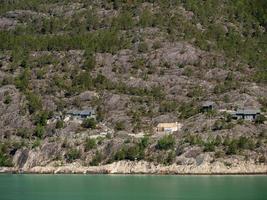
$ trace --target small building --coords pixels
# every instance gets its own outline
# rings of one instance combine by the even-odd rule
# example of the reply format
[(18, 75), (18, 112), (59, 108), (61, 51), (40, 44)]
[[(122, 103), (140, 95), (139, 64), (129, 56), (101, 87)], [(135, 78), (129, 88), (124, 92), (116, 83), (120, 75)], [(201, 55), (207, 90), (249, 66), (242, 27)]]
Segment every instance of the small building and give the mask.
[(202, 103), (202, 110), (203, 112), (207, 112), (213, 110), (214, 110), (215, 106), (215, 103), (211, 101), (206, 101)]
[(88, 118), (96, 118), (96, 114), (94, 110), (92, 109), (85, 109), (83, 110), (71, 110), (66, 113), (67, 115), (67, 116), (71, 117), (75, 119), (82, 120)]
[(234, 119), (240, 119), (252, 121), (256, 119), (257, 116), (261, 114), (260, 110), (258, 109), (239, 109), (236, 111), (232, 112), (232, 115)]
[(180, 123), (176, 122), (174, 123), (159, 123), (156, 128), (157, 132), (166, 132), (170, 133), (180, 130), (182, 126)]

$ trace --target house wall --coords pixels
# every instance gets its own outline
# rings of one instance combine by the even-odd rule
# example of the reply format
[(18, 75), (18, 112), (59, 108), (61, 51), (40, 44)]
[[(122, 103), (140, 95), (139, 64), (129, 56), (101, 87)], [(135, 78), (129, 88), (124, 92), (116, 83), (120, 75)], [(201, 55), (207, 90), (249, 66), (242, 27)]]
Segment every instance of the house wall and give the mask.
[(175, 123), (159, 123), (156, 128), (156, 131), (159, 132), (172, 132), (181, 130), (182, 126), (182, 124), (177, 122)]
[(176, 127), (167, 127), (163, 128), (163, 131), (166, 132), (173, 132), (178, 130), (178, 128)]
[(255, 120), (256, 116), (254, 115), (237, 115), (237, 119), (238, 119), (251, 120), (249, 121)]

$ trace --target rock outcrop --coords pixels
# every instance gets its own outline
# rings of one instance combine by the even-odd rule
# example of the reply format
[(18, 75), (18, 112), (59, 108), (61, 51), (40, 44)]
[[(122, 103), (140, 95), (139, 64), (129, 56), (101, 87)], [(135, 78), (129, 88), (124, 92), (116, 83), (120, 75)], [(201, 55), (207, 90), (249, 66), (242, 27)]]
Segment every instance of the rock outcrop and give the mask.
[(221, 162), (216, 162), (211, 164), (205, 163), (198, 165), (180, 165), (174, 164), (166, 166), (162, 165), (156, 165), (152, 163), (144, 161), (120, 161), (111, 164), (99, 166), (92, 166), (86, 167), (81, 165), (77, 163), (73, 163), (68, 165), (58, 166), (49, 166), (41, 167), (43, 166), (38, 166), (31, 168), (21, 168), (23, 169), (15, 168), (0, 168), (1, 173), (11, 172), (16, 173), (27, 173), (50, 174), (65, 173), (70, 174), (74, 173), (83, 174), (94, 174), (92, 173), (101, 174), (175, 174), (179, 175), (180, 174), (216, 174), (267, 174), (267, 166), (263, 164), (256, 164), (249, 162), (241, 162), (236, 165), (232, 166), (228, 166)]

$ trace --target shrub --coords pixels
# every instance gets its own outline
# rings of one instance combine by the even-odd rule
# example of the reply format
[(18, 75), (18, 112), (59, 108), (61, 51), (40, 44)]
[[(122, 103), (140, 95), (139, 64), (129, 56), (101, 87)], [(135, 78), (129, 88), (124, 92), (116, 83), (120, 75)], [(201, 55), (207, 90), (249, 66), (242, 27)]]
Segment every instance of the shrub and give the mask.
[(28, 109), (30, 113), (31, 114), (35, 113), (37, 111), (42, 109), (42, 105), (41, 98), (37, 95), (31, 92), (30, 91), (27, 95), (28, 105)]
[[(191, 77), (193, 74), (193, 69), (188, 67), (186, 67), (183, 71), (183, 75), (186, 76)], [(179, 64), (178, 66), (179, 68), (183, 68), (183, 65)]]
[(107, 89), (111, 86), (112, 86), (111, 82), (103, 75), (102, 74), (98, 74), (97, 76), (93, 81), (94, 86), (99, 89)]
[(83, 67), (84, 69), (89, 71), (90, 70), (94, 69), (96, 63), (95, 58), (92, 52), (88, 51), (86, 51), (85, 54), (85, 61), (83, 65)]
[(214, 93), (217, 94), (221, 94), (227, 92), (231, 90), (237, 89), (239, 86), (239, 82), (236, 81), (229, 77), (226, 77), (225, 81), (222, 83), (217, 84), (214, 88)]
[(68, 162), (72, 162), (77, 159), (80, 158), (80, 151), (78, 149), (74, 148), (73, 148), (69, 150), (68, 151), (65, 155), (65, 157)]
[(174, 151), (170, 151), (172, 152), (169, 152), (165, 160), (164, 159), (164, 163), (165, 165), (169, 165), (173, 163), (175, 159), (176, 156)]
[(30, 138), (31, 134), (28, 128), (19, 128), (17, 131), (17, 136), (19, 136), (23, 138)]
[(224, 126), (224, 124), (225, 122), (220, 119), (218, 119), (218, 121), (217, 119), (213, 125), (212, 129), (213, 131), (222, 130)]
[(218, 134), (215, 139), (214, 144), (217, 146), (221, 144), (222, 144), (222, 140), (220, 136)]
[(167, 150), (173, 148), (175, 144), (175, 140), (173, 136), (171, 135), (166, 135), (158, 141), (156, 148), (160, 150)]
[(262, 110), (265, 112), (267, 112), (267, 98), (265, 97), (261, 98), (258, 99), (259, 102), (262, 106)]
[(263, 115), (261, 114), (257, 116), (255, 122), (257, 124), (262, 124), (266, 121), (266, 117)]
[(134, 23), (131, 12), (125, 11), (123, 12), (116, 18), (114, 18), (113, 23), (114, 25), (120, 29), (125, 30), (131, 29), (133, 27)]
[(154, 42), (152, 47), (154, 48), (152, 49), (158, 49), (162, 47), (162, 45), (160, 41), (156, 41), (157, 42)]
[(194, 98), (202, 96), (204, 94), (204, 90), (199, 86), (197, 86), (195, 87), (187, 93), (187, 96), (191, 98)]
[(148, 148), (149, 142), (149, 137), (145, 136), (146, 137), (142, 138), (139, 144), (140, 148), (145, 149), (147, 146)]
[(114, 156), (114, 160), (124, 160), (126, 156), (126, 150), (124, 146), (123, 148), (122, 148), (118, 151), (116, 152)]
[(201, 136), (200, 138), (200, 135), (196, 135), (190, 134), (191, 135), (187, 135), (184, 142), (189, 143), (191, 145), (203, 145), (204, 141), (203, 143)]
[(224, 140), (223, 144), (224, 146), (228, 146), (229, 145), (231, 141), (229, 136), (228, 134)]
[(82, 124), (82, 127), (87, 128), (95, 129), (96, 127), (96, 122), (94, 118), (88, 118), (84, 120)]
[[(87, 90), (93, 87), (93, 81), (89, 72), (82, 72), (77, 75), (76, 74), (72, 82), (72, 85), (76, 91), (78, 89), (83, 90)], [(64, 81), (62, 80), (63, 81), (57, 80), (61, 82), (59, 82), (59, 86), (63, 85), (63, 89), (65, 86)], [(88, 65), (87, 67), (89, 67)]]
[(51, 117), (52, 115), (53, 114), (47, 111), (42, 111), (38, 112), (35, 116), (35, 124), (39, 124), (43, 126), (46, 126), (47, 122), (47, 119)]
[(99, 24), (99, 20), (98, 16), (94, 10), (89, 12), (88, 12), (86, 16), (86, 29), (89, 31), (94, 30), (98, 28), (100, 23)]
[(128, 147), (124, 147), (122, 148), (118, 151), (116, 153), (114, 156), (114, 160), (131, 160), (131, 161), (144, 159), (144, 148), (139, 144), (136, 145)]
[(0, 166), (3, 167), (11, 167), (13, 165), (10, 157), (5, 154), (1, 152), (0, 153)]
[(24, 91), (28, 88), (30, 79), (30, 71), (27, 67), (19, 76), (15, 78), (15, 83), (16, 87), (22, 91)]
[(227, 148), (226, 154), (230, 155), (237, 154), (238, 150), (238, 141), (234, 140), (232, 140), (229, 144)]
[(147, 43), (143, 42), (141, 42), (138, 47), (138, 51), (141, 53), (144, 53), (148, 51), (148, 47)]
[(180, 117), (184, 119), (186, 119), (199, 113), (200, 111), (201, 110), (197, 107), (191, 102), (192, 103), (182, 103), (180, 107), (179, 106)]
[(5, 96), (4, 100), (4, 104), (8, 104), (7, 105), (11, 103), (12, 99), (10, 95), (6, 95), (8, 96)]
[(32, 149), (39, 147), (41, 144), (41, 143), (40, 139), (38, 139), (34, 141), (32, 145)]
[(46, 73), (44, 69), (39, 69), (36, 71), (36, 75), (37, 79), (43, 79), (45, 75), (45, 73)]
[(255, 146), (255, 144), (253, 140), (249, 138), (242, 136), (241, 136), (238, 141), (238, 147), (241, 149), (249, 149), (253, 150)]
[(34, 135), (39, 138), (43, 138), (45, 131), (44, 125), (43, 127), (41, 124), (37, 124), (37, 125), (34, 131)]
[(259, 157), (259, 163), (266, 163), (267, 160), (265, 156), (263, 155)]
[(211, 152), (215, 151), (215, 145), (213, 141), (209, 141), (205, 143), (204, 144), (204, 151), (207, 152)]
[(220, 151), (216, 151), (214, 155), (216, 159), (217, 158), (220, 158), (224, 156), (224, 152), (219, 150)]
[(87, 138), (85, 144), (85, 151), (88, 151), (93, 149), (96, 148), (97, 144), (95, 139)]
[(145, 9), (142, 13), (140, 17), (139, 23), (141, 27), (145, 27), (152, 26), (154, 25), (154, 21), (152, 13), (149, 11), (151, 10)]
[(132, 146), (127, 149), (125, 159), (133, 161), (135, 160), (139, 160), (143, 158), (143, 154), (144, 154), (142, 149), (137, 145), (133, 146)]
[(116, 122), (115, 126), (115, 130), (120, 131), (125, 129), (125, 122), (123, 121), (118, 121), (120, 122)]
[(225, 129), (231, 129), (233, 127), (233, 123), (229, 122), (228, 123), (229, 119), (223, 119), (225, 118), (216, 120), (212, 128), (213, 132), (214, 131)]
[(56, 129), (60, 129), (64, 127), (64, 121), (62, 120), (58, 120), (56, 123)]
[(0, 143), (0, 166), (5, 167), (11, 167), (13, 165), (12, 162), (12, 161), (9, 154), (8, 153), (8, 148), (6, 144), (2, 143)]
[(160, 105), (159, 111), (163, 113), (168, 112), (172, 112), (176, 110), (177, 110), (178, 106), (176, 102), (174, 101), (163, 101)]
[(103, 156), (98, 150), (90, 163), (90, 165), (94, 166), (98, 166), (101, 162), (103, 158)]

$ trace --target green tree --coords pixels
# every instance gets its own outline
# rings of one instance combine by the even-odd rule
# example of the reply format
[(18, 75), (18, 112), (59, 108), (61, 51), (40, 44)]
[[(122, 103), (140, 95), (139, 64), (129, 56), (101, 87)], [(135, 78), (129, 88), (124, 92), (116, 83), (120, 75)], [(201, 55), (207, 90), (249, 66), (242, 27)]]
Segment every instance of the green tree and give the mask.
[(88, 71), (92, 70), (92, 68), (93, 70), (96, 64), (95, 57), (92, 51), (86, 50), (85, 53), (85, 61), (83, 65), (83, 68)]
[(77, 159), (80, 158), (80, 151), (79, 150), (75, 148), (71, 148), (70, 151), (69, 149), (65, 155), (65, 159), (66, 158), (68, 162), (72, 162)]
[(41, 110), (41, 111), (38, 112), (35, 116), (35, 124), (39, 124), (43, 126), (46, 126), (48, 118), (51, 118), (52, 114), (51, 112)]
[(8, 153), (8, 146), (4, 143), (0, 143), (0, 166), (5, 167), (11, 167), (13, 165), (12, 162), (10, 155)]
[(98, 166), (101, 162), (103, 160), (103, 156), (101, 152), (97, 151), (95, 155), (90, 163), (90, 165), (94, 166)]
[(144, 148), (148, 147), (149, 143), (149, 138), (150, 137), (146, 136), (142, 138), (139, 144), (139, 145), (141, 149), (146, 149)]
[(238, 152), (238, 142), (236, 140), (232, 140), (229, 144), (227, 149), (226, 154), (231, 155), (239, 153)]
[(123, 148), (122, 148), (118, 151), (116, 152), (114, 156), (114, 160), (118, 160), (116, 161), (120, 160), (124, 160), (126, 156), (126, 151), (124, 146)]
[(131, 13), (127, 11), (122, 11), (124, 12), (120, 13), (118, 17), (114, 19), (113, 24), (120, 29), (125, 30), (131, 29), (133, 27), (134, 23), (132, 16), (132, 14)]
[(215, 139), (214, 144), (217, 146), (222, 144), (222, 139), (218, 134)]
[(8, 104), (7, 105), (11, 103), (12, 99), (10, 95), (6, 95), (8, 96), (5, 96), (4, 100), (4, 104)]
[(3, 167), (11, 167), (13, 165), (10, 157), (5, 154), (1, 152), (0, 153), (0, 166)]
[(168, 154), (165, 160), (164, 159), (164, 164), (167, 165), (169, 165), (173, 163), (175, 159), (176, 156), (174, 151), (170, 151), (169, 153), (168, 151)]
[(261, 114), (257, 116), (255, 122), (257, 124), (262, 124), (266, 121), (266, 117), (263, 115)]
[(38, 123), (34, 131), (34, 135), (39, 138), (43, 138), (45, 131), (45, 129), (43, 125), (39, 124)]
[(42, 109), (42, 105), (41, 98), (37, 95), (31, 92), (29, 92), (26, 97), (27, 97), (28, 103), (28, 109), (30, 113), (31, 114), (35, 113), (37, 111)]
[(125, 129), (125, 123), (123, 121), (120, 121), (116, 122), (115, 126), (115, 130), (120, 131)]
[(215, 151), (215, 145), (213, 141), (209, 141), (205, 143), (204, 144), (204, 151), (207, 152), (211, 152)]
[(56, 123), (56, 129), (60, 129), (64, 127), (64, 121), (62, 120), (58, 120)]
[(141, 27), (145, 27), (152, 26), (154, 25), (154, 21), (153, 16), (149, 9), (145, 9), (140, 16), (140, 18), (139, 23)]
[(95, 139), (87, 138), (85, 142), (85, 151), (88, 151), (93, 149), (96, 148), (97, 144)]
[(173, 148), (175, 144), (175, 140), (173, 136), (171, 135), (165, 135), (164, 137), (159, 140), (158, 139), (157, 147), (156, 145), (157, 149), (164, 150), (172, 149)]
[(24, 91), (28, 88), (30, 80), (30, 71), (27, 67), (26, 69), (24, 69), (22, 73), (17, 77), (15, 79), (15, 83), (16, 87), (22, 91)]
[(96, 127), (96, 122), (94, 118), (89, 118), (85, 119), (82, 123), (82, 127), (87, 128), (95, 129)]

